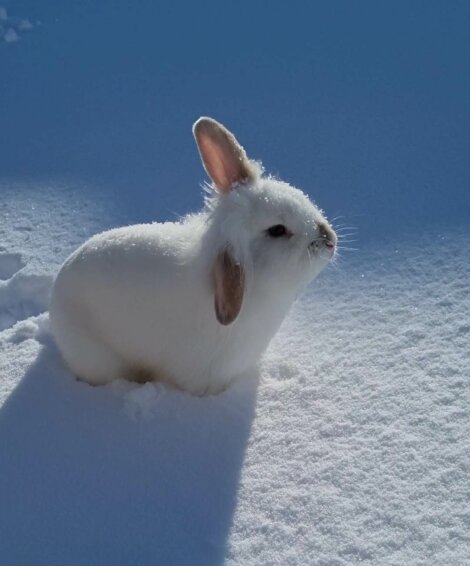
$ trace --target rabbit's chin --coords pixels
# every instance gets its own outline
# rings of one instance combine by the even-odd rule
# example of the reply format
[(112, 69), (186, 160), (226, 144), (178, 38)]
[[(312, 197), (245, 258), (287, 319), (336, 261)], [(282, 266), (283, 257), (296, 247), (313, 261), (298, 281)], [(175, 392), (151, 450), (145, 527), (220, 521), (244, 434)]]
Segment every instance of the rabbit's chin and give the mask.
[(278, 297), (284, 295), (292, 297), (296, 296), (315, 280), (319, 275), (329, 264), (335, 254), (327, 250), (321, 250), (313, 253), (306, 252), (299, 257), (284, 257), (270, 258), (272, 260), (256, 266), (255, 270), (257, 279), (259, 280), (258, 291), (261, 295), (266, 293), (269, 289), (272, 295), (273, 305), (278, 301)]

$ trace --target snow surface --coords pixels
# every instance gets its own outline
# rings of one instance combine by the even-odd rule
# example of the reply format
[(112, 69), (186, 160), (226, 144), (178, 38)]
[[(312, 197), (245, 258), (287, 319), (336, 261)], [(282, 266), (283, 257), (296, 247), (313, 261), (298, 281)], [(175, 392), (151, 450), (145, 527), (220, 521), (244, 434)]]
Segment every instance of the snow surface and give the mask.
[(470, 363), (469, 359), (470, 315), (468, 230), (456, 229), (430, 235), (407, 233), (394, 241), (364, 244), (359, 251), (344, 254), (297, 303), (266, 354), (258, 372), (246, 376), (221, 396), (198, 398), (154, 384), (139, 385), (120, 383), (96, 389), (77, 381), (64, 369), (48, 332), (47, 295), (52, 275), (68, 253), (93, 232), (124, 221), (118, 208), (91, 187), (62, 183), (51, 184), (1, 183), (0, 272), (0, 544), (3, 564), (74, 565), (132, 564), (229, 565), (291, 564), (338, 565), (357, 564), (457, 565), (470, 564)]
[[(298, 2), (294, 11), (288, 3), (216, 3), (187, 2), (184, 7), (156, 2), (85, 2), (0, 0), (0, 158), (0, 564), (8, 566), (103, 565), (343, 565), (470, 566), (470, 418), (469, 414), (470, 342), (470, 204), (468, 154), (470, 143), (469, 3), (349, 2)], [(258, 369), (221, 396), (199, 399), (152, 384), (92, 388), (76, 382), (63, 367), (50, 339), (46, 309), (52, 277), (65, 257), (89, 236), (113, 225), (171, 219), (201, 206), (197, 182), (204, 177), (189, 128), (200, 115), (212, 115), (232, 129), (252, 157), (262, 159), (267, 170), (303, 189), (337, 222), (358, 227), (357, 242), (343, 244), (343, 257), (323, 274), (295, 306)]]

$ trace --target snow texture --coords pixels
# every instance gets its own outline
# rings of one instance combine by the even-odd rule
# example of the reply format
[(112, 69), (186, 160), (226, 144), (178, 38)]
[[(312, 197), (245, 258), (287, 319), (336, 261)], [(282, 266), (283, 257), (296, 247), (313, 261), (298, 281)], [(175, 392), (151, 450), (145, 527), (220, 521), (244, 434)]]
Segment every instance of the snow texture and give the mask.
[(59, 263), (87, 234), (110, 225), (98, 199), (90, 203), (86, 189), (68, 186), (16, 187), (13, 193), (4, 185), (0, 292), (0, 404), (0, 529), (3, 563), (53, 565), (151, 564), (206, 565), (313, 564), (318, 565), (381, 564), (433, 565), (468, 564), (470, 543), (470, 467), (469, 306), (470, 255), (466, 230), (404, 238), (379, 245), (368, 244), (330, 268), (296, 304), (258, 369), (219, 396), (198, 398), (155, 384), (138, 385), (121, 382), (97, 389), (76, 381), (64, 368), (49, 335), (46, 292)]
[[(470, 3), (302, 2), (298, 4), (247, 2), (209, 4), (188, 1), (184, 7), (156, 2), (65, 2), (61, 0), (0, 2), (0, 352), (0, 564), (7, 566), (221, 566), (351, 566), (470, 566), (470, 214), (468, 151), (470, 144)], [(251, 156), (262, 159), (267, 170), (303, 189), (337, 223), (359, 228), (354, 245), (344, 240), (338, 264), (327, 269), (295, 305), (258, 368), (220, 396), (197, 398), (154, 384), (136, 385), (120, 382), (97, 389), (76, 381), (64, 368), (50, 336), (47, 308), (51, 280), (64, 259), (91, 235), (114, 226), (172, 219), (201, 207), (197, 182), (204, 178), (190, 132), (192, 121), (207, 113), (230, 127)]]

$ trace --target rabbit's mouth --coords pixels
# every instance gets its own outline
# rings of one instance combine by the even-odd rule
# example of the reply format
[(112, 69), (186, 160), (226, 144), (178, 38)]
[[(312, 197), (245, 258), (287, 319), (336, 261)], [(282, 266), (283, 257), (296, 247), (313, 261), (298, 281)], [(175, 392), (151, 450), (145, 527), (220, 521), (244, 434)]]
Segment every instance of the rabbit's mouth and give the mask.
[(331, 257), (335, 253), (336, 247), (336, 242), (331, 239), (327, 239), (320, 237), (310, 243), (309, 247), (313, 252), (320, 253), (325, 250)]
[(336, 244), (332, 242), (321, 241), (310, 244), (308, 248), (308, 255), (310, 262), (316, 263), (317, 261), (320, 265), (324, 266), (334, 259), (336, 251)]

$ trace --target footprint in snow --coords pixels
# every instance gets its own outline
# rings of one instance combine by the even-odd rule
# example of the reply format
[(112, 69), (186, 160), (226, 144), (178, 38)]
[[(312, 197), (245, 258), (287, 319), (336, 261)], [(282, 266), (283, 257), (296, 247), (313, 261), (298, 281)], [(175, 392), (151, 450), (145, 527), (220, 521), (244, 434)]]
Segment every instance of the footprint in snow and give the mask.
[(21, 255), (17, 253), (0, 253), (0, 280), (6, 280), (10, 278), (17, 272), (25, 266), (25, 264), (22, 259)]
[(26, 264), (20, 254), (0, 252), (0, 332), (15, 325), (19, 321), (40, 314), (48, 309), (50, 291), (53, 280), (52, 276), (32, 274), (22, 271)]

